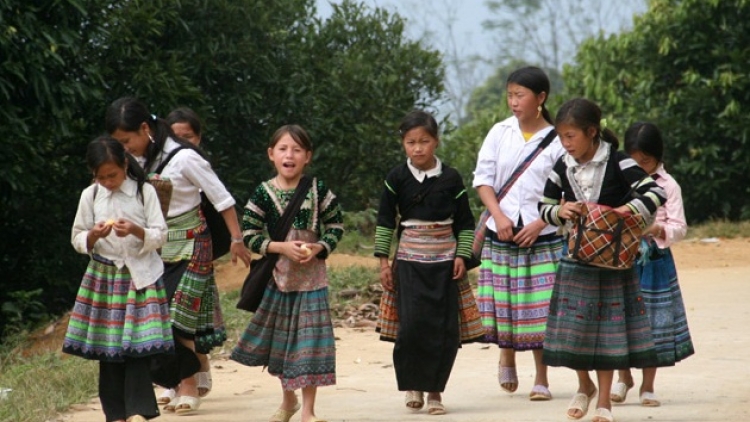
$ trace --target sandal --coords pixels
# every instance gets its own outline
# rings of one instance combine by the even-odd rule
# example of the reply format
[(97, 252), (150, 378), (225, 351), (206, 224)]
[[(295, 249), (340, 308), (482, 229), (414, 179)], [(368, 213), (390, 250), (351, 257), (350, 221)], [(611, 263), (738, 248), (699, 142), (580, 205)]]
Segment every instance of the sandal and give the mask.
[(276, 411), (269, 420), (269, 422), (288, 422), (297, 411), (301, 408), (301, 403), (297, 402), (292, 409), (288, 411), (280, 407)]
[(211, 391), (212, 387), (212, 380), (210, 370), (205, 372), (197, 372), (195, 376), (197, 382), (197, 386), (199, 394), (199, 397), (203, 398), (208, 395)]
[(528, 398), (532, 401), (547, 401), (552, 399), (552, 395), (547, 386), (541, 385), (535, 385), (532, 389)]
[(592, 419), (592, 422), (614, 422), (614, 418), (610, 410), (605, 408), (597, 408)]
[(625, 402), (628, 393), (631, 388), (633, 388), (633, 385), (628, 386), (628, 385), (622, 382), (616, 382), (612, 387), (610, 393), (610, 398), (612, 402), (617, 403), (621, 403)]
[(176, 405), (174, 409), (175, 413), (180, 416), (192, 414), (196, 412), (200, 406), (201, 401), (199, 397), (185, 396), (180, 396)]
[(163, 408), (163, 410), (169, 412), (175, 412), (175, 409), (179, 401), (180, 397), (173, 397)]
[(659, 407), (661, 403), (657, 398), (656, 394), (653, 392), (643, 392), (640, 396), (640, 402), (642, 406), (649, 407)]
[(169, 404), (176, 395), (176, 391), (173, 389), (166, 389), (161, 393), (157, 399), (157, 404), (160, 405), (165, 405)]
[(446, 410), (444, 406), (441, 401), (437, 400), (428, 400), (427, 407), (427, 411), (429, 415), (442, 415), (446, 414)]
[[(498, 371), (498, 379), (500, 386), (502, 390), (509, 393), (513, 393), (517, 390), (518, 386), (518, 380), (516, 368), (515, 366), (511, 367), (507, 367), (499, 366)], [(504, 385), (509, 385), (512, 387), (507, 387)]]
[(133, 415), (127, 419), (127, 422), (147, 422), (147, 419), (144, 417), (140, 415)]
[(412, 390), (406, 392), (405, 399), (405, 403), (406, 407), (412, 410), (416, 411), (421, 409), (424, 405), (424, 399), (423, 392), (419, 391), (410, 391)]
[[(568, 406), (568, 411), (567, 415), (568, 419), (573, 420), (578, 420), (583, 418), (587, 414), (590, 402), (596, 397), (597, 393), (597, 389), (595, 387), (589, 396), (583, 393), (576, 393), (573, 397), (571, 401)], [(581, 416), (576, 416), (570, 415), (570, 410), (577, 410), (581, 411)]]

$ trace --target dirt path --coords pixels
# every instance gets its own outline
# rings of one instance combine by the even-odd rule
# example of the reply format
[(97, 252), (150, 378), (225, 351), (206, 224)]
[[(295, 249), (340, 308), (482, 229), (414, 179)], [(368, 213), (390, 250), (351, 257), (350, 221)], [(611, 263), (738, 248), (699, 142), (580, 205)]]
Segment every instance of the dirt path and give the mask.
[[(657, 392), (664, 405), (657, 408), (647, 408), (637, 405), (637, 392), (631, 391), (626, 404), (615, 406), (613, 410), (618, 421), (699, 421), (750, 420), (749, 400), (750, 394), (750, 359), (747, 354), (750, 344), (750, 336), (746, 326), (750, 317), (750, 289), (747, 285), (750, 268), (750, 240), (743, 239), (713, 243), (687, 241), (677, 246), (675, 252), (692, 335), (697, 353), (675, 367), (658, 370)], [(337, 332), (337, 385), (319, 389), (317, 408), (319, 416), (332, 421), (415, 421), (419, 420), (460, 421), (566, 421), (565, 408), (576, 387), (575, 374), (566, 368), (551, 368), (549, 376), (555, 399), (549, 402), (530, 402), (526, 397), (532, 386), (533, 362), (529, 353), (520, 354), (517, 361), (520, 379), (519, 391), (511, 395), (501, 392), (496, 381), (497, 347), (473, 344), (466, 346), (460, 351), (444, 397), (449, 414), (432, 418), (424, 412), (412, 413), (404, 409), (402, 393), (397, 392), (391, 359), (392, 343), (381, 342), (373, 331), (339, 328)], [(278, 381), (260, 369), (244, 367), (226, 359), (226, 355), (236, 340), (236, 332), (222, 351), (215, 355), (212, 364), (214, 391), (204, 400), (199, 413), (186, 419), (172, 414), (164, 414), (159, 421), (222, 421), (231, 422), (266, 421), (281, 400)], [(91, 422), (104, 420), (97, 400), (93, 399), (79, 410), (65, 415), (64, 421)], [(223, 265), (219, 272), (223, 289), (238, 285), (238, 280), (230, 280), (230, 274), (244, 276), (244, 270)], [(367, 258), (335, 256), (330, 265), (344, 265), (351, 263), (375, 265), (375, 261)], [(299, 414), (291, 420), (299, 421)]]

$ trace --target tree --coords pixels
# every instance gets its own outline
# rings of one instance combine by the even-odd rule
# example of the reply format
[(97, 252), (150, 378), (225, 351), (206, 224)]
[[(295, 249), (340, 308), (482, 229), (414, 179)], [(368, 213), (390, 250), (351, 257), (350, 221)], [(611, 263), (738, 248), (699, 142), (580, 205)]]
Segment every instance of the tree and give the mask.
[(597, 100), (621, 134), (629, 124), (638, 120), (651, 120), (660, 127), (666, 142), (667, 167), (681, 185), (687, 215), (690, 221), (701, 221), (709, 218), (750, 219), (750, 204), (747, 199), (750, 192), (750, 118), (747, 111), (750, 106), (750, 73), (747, 68), (750, 51), (750, 2), (743, 0), (720, 1), (684, 0), (653, 0), (647, 13), (636, 20), (632, 31), (617, 36), (593, 38), (583, 44), (576, 58), (578, 64), (565, 69), (564, 74), (568, 95), (585, 96)]

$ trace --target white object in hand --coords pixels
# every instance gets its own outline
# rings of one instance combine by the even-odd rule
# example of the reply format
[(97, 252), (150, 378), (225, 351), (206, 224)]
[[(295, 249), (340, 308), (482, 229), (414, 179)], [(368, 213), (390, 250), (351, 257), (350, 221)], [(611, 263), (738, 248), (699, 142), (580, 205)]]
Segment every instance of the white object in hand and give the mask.
[(108, 219), (105, 223), (106, 226), (113, 226), (115, 224), (116, 220), (114, 219)]
[(312, 254), (312, 250), (305, 244), (304, 244), (300, 246), (300, 249), (304, 252), (305, 256), (309, 256)]

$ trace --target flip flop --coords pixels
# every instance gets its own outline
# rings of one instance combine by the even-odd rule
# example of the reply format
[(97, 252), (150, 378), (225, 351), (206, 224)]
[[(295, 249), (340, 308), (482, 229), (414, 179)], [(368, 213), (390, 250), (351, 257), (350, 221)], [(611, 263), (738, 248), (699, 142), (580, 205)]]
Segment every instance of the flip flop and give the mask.
[(592, 422), (614, 422), (614, 417), (609, 409), (603, 408), (597, 408), (592, 419)]
[[(518, 386), (518, 379), (517, 374), (516, 367), (507, 367), (499, 366), (498, 371), (498, 381), (502, 390), (509, 393), (513, 393), (517, 390)], [(509, 384), (513, 386), (509, 388), (504, 386), (504, 384)]]
[(566, 413), (568, 419), (573, 420), (580, 420), (587, 414), (590, 403), (597, 395), (597, 390), (595, 387), (593, 391), (589, 396), (583, 393), (576, 393), (573, 397), (571, 401), (568, 406), (568, 411), (573, 410), (580, 410), (582, 414), (578, 417), (570, 415), (569, 413)]
[(186, 415), (193, 414), (199, 409), (201, 403), (200, 398), (196, 397), (188, 396), (180, 396), (176, 405), (174, 409), (175, 413), (180, 416)]
[(628, 393), (631, 388), (633, 388), (633, 385), (629, 386), (622, 382), (616, 382), (612, 387), (610, 393), (610, 398), (612, 402), (617, 403), (621, 403), (625, 402)]
[(429, 415), (442, 415), (446, 414), (446, 410), (444, 406), (441, 401), (437, 400), (428, 400), (427, 407), (427, 411)]
[(195, 376), (197, 383), (197, 388), (199, 393), (199, 397), (204, 397), (208, 395), (211, 391), (212, 387), (212, 380), (210, 370), (205, 372), (197, 372)]
[(412, 390), (406, 392), (405, 399), (405, 403), (406, 407), (412, 410), (416, 411), (421, 409), (424, 405), (424, 399), (423, 392), (419, 391), (410, 391)]
[(532, 401), (547, 401), (552, 399), (551, 393), (547, 387), (543, 385), (535, 385), (532, 389), (528, 398)]
[(659, 407), (661, 403), (657, 398), (656, 394), (652, 392), (643, 392), (640, 396), (640, 402), (642, 406), (649, 407)]
[(288, 422), (297, 411), (301, 408), (301, 405), (298, 401), (294, 406), (292, 410), (288, 411), (280, 407), (276, 411), (269, 420), (269, 422)]

